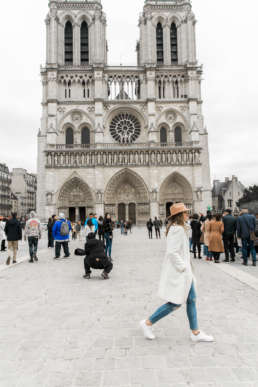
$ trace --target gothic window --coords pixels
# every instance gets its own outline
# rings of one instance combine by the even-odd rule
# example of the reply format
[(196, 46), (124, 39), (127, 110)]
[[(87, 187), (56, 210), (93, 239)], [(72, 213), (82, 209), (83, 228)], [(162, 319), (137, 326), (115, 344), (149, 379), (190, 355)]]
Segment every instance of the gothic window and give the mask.
[(83, 98), (88, 99), (90, 98), (90, 83), (88, 80), (87, 82), (83, 81), (82, 83), (83, 93)]
[(66, 99), (71, 98), (71, 81), (64, 81), (65, 91), (65, 97)]
[(68, 65), (73, 63), (73, 29), (72, 25), (70, 21), (67, 21), (65, 27), (65, 36), (64, 41), (65, 39), (65, 64), (69, 64)]
[(74, 136), (73, 129), (70, 127), (69, 126), (66, 130), (66, 146), (67, 148), (72, 147), (72, 146), (74, 143)]
[(165, 144), (167, 144), (167, 129), (165, 127), (161, 127), (160, 132), (160, 143), (164, 145)]
[(89, 35), (88, 26), (86, 22), (84, 21), (81, 25), (81, 63), (82, 65), (86, 65), (89, 64)]
[(164, 99), (166, 95), (166, 81), (164, 80), (159, 80), (158, 85), (158, 98), (160, 99)]
[(89, 146), (90, 144), (90, 131), (88, 127), (83, 127), (81, 133), (81, 144), (85, 146)]
[(139, 121), (136, 117), (131, 114), (127, 113), (121, 113), (116, 116), (115, 116), (111, 122), (110, 127), (110, 132), (113, 138), (118, 142), (122, 144), (129, 144), (135, 142), (138, 137), (140, 136), (141, 130), (141, 126)]
[(164, 57), (163, 40), (163, 28), (161, 24), (162, 23), (158, 23), (156, 29), (156, 37), (157, 55), (157, 64), (163, 64), (164, 62)]
[(171, 48), (171, 63), (173, 64), (177, 64), (178, 62), (178, 47), (177, 28), (174, 22), (173, 24), (172, 22), (170, 30)]
[(178, 146), (182, 146), (182, 131), (181, 126), (180, 128), (179, 126), (175, 128), (175, 145)]

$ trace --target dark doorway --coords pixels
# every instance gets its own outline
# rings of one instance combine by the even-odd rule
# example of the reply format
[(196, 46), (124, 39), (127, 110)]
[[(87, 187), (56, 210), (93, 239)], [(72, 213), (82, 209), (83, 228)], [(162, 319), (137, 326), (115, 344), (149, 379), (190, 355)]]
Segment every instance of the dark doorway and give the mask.
[(136, 224), (136, 204), (134, 203), (130, 203), (129, 206), (129, 220), (133, 223), (131, 224)]
[(119, 221), (124, 220), (125, 222), (126, 218), (126, 207), (124, 203), (119, 203), (118, 206), (118, 219)]
[(170, 207), (175, 203), (171, 202), (167, 202), (166, 205), (166, 217), (169, 217), (170, 215)]
[(79, 217), (80, 221), (84, 224), (86, 219), (86, 208), (84, 207), (80, 207), (79, 210)]
[(76, 216), (76, 211), (75, 207), (70, 207), (69, 210), (69, 219), (71, 222), (75, 222)]

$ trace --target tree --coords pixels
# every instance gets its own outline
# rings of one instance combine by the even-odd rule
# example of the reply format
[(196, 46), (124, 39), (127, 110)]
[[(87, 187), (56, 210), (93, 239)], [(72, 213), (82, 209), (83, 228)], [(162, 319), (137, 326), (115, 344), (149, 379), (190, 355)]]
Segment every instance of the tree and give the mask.
[(256, 185), (252, 186), (251, 186), (247, 189), (245, 189), (243, 196), (238, 202), (237, 205), (239, 207), (244, 204), (253, 201), (258, 201), (258, 186)]

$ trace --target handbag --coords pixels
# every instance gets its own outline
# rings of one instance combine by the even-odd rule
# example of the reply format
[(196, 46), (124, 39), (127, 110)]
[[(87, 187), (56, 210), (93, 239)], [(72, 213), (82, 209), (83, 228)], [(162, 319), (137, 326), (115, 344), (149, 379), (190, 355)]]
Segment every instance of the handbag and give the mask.
[(85, 256), (86, 255), (85, 250), (78, 248), (76, 250), (75, 248), (74, 254), (77, 256)]
[(251, 241), (255, 241), (256, 240), (256, 236), (254, 231), (251, 231), (250, 234), (250, 239)]
[(200, 239), (200, 244), (204, 244), (204, 233), (202, 232)]

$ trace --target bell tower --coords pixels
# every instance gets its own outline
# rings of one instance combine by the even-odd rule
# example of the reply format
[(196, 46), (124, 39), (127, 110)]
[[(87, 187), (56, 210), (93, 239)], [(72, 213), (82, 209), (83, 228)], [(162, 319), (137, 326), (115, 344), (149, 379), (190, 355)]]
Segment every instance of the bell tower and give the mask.
[(173, 66), (188, 64), (196, 64), (195, 22), (196, 22), (192, 9), (190, 0), (145, 0), (144, 8), (139, 20), (140, 34), (140, 40), (138, 44), (138, 65), (144, 65)]
[(46, 59), (47, 65), (71, 66), (100, 65), (105, 65), (107, 61), (106, 26), (106, 18), (102, 8), (101, 0), (85, 0), (81, 1), (65, 0), (50, 0), (49, 7), (49, 12), (46, 19), (47, 33), (47, 46)]

